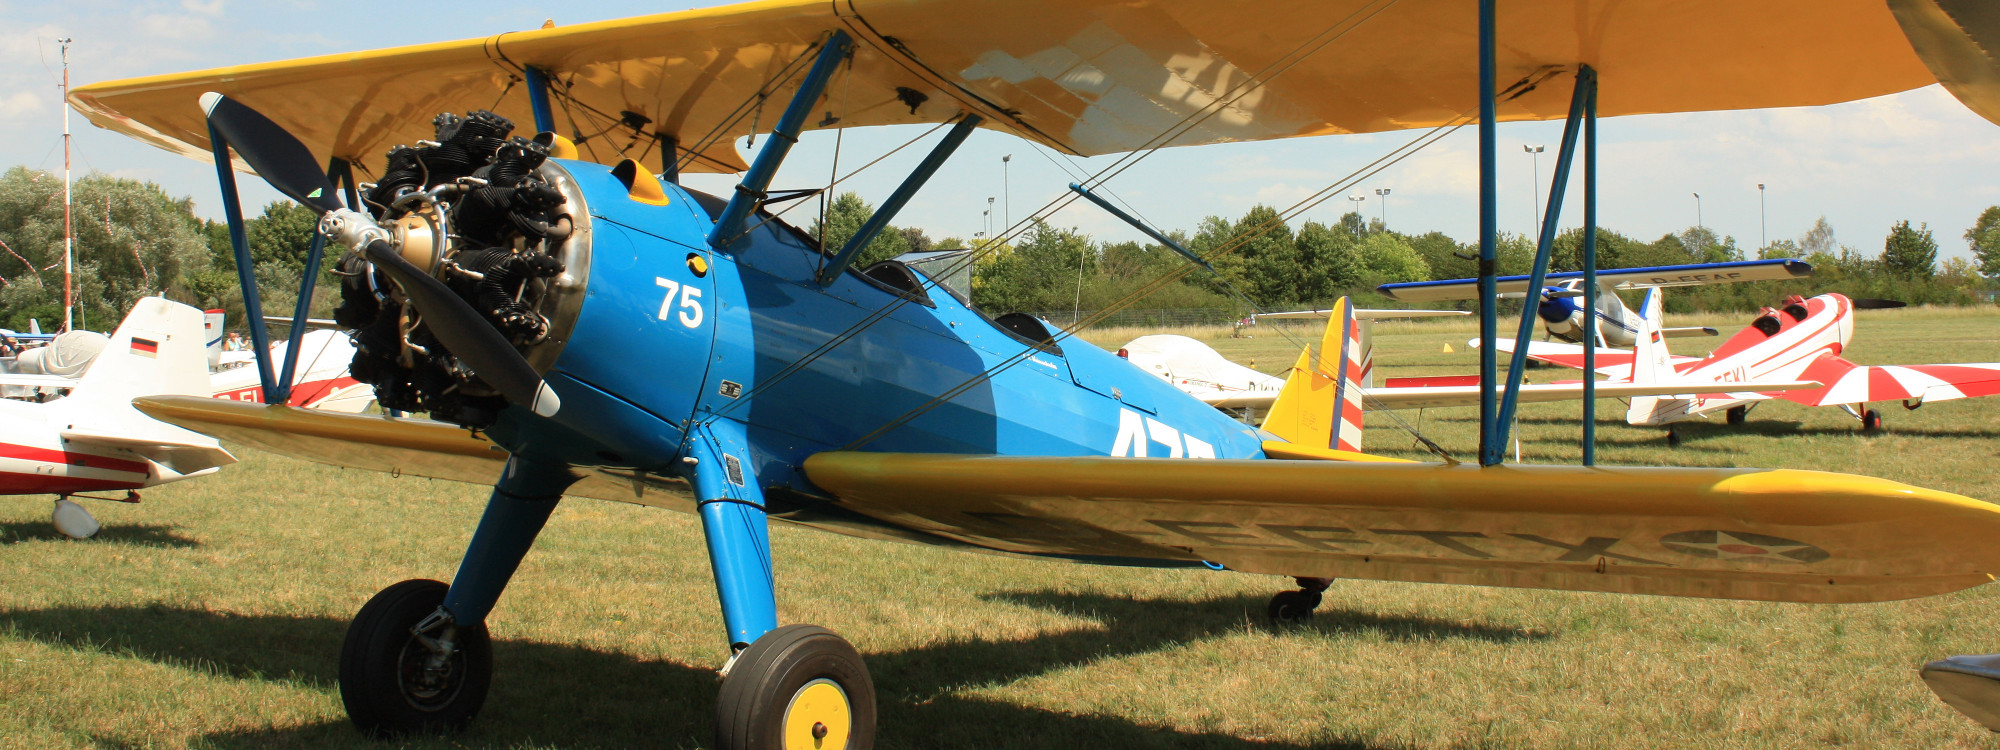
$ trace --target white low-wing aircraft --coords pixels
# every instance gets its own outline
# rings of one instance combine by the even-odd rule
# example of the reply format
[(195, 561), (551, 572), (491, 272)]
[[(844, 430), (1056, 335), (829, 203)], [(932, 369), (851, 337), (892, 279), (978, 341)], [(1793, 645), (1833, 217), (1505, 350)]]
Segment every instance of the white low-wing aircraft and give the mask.
[[(53, 519), (58, 531), (79, 539), (94, 535), (100, 526), (88, 512), (69, 498), (90, 492), (123, 491), (123, 497), (98, 497), (136, 503), (136, 489), (212, 473), (237, 460), (213, 438), (152, 419), (132, 407), (133, 398), (151, 395), (210, 395), (205, 359), (202, 311), (157, 297), (140, 299), (66, 397), (45, 403), (0, 399), (0, 495), (57, 494)], [(33, 385), (39, 376), (0, 376), (0, 384)]]
[[(1287, 381), (1232, 362), (1204, 343), (1185, 336), (1161, 334), (1138, 337), (1117, 351), (1121, 357), (1218, 409), (1238, 412), (1255, 419), (1268, 410)], [(1358, 387), (1364, 411), (1473, 406), (1480, 402), (1478, 376), (1391, 378), (1377, 387), (1374, 376), (1370, 321), (1398, 317), (1427, 317), (1466, 314), (1453, 311), (1354, 310), (1354, 330), (1358, 333), (1350, 344), (1358, 349), (1351, 386)], [(1703, 392), (1714, 387), (1712, 382), (1668, 376), (1637, 382), (1600, 382), (1596, 388), (1597, 399), (1677, 396), (1689, 399), (1722, 398), (1729, 394)], [(1580, 400), (1584, 397), (1582, 382), (1522, 384), (1517, 400), (1522, 403)], [(1822, 383), (1808, 379), (1772, 379), (1758, 379), (1755, 388), (1768, 392), (1821, 388)], [(1332, 310), (1269, 314), (1260, 317), (1286, 319), (1326, 319)], [(1343, 437), (1344, 450), (1361, 450), (1359, 433)]]
[[(1811, 298), (1788, 297), (1779, 308), (1764, 308), (1750, 324), (1704, 358), (1674, 357), (1662, 337), (1642, 335), (1631, 351), (1599, 349), (1596, 364), (1598, 373), (1629, 384), (1675, 379), (1731, 388), (1731, 392), (1696, 396), (1634, 399), (1628, 412), (1627, 423), (1642, 426), (1668, 425), (1724, 411), (1730, 424), (1742, 424), (1750, 410), (1765, 400), (1780, 398), (1809, 406), (1839, 406), (1870, 430), (1881, 427), (1881, 414), (1866, 405), (1874, 401), (1900, 401), (1911, 410), (1929, 402), (2000, 394), (2000, 362), (1880, 366), (1859, 365), (1841, 357), (1853, 335), (1856, 307), (1901, 306), (1880, 300), (1854, 300), (1835, 292)], [(1582, 346), (1531, 341), (1527, 356), (1540, 361), (1580, 369), (1584, 367)], [(1642, 305), (1641, 332), (1659, 331), (1661, 316), (1660, 291), (1653, 290)], [(1763, 386), (1766, 378), (1819, 381), (1823, 386), (1777, 392)], [(1512, 352), (1516, 342), (1505, 338), (1495, 342), (1498, 350)]]

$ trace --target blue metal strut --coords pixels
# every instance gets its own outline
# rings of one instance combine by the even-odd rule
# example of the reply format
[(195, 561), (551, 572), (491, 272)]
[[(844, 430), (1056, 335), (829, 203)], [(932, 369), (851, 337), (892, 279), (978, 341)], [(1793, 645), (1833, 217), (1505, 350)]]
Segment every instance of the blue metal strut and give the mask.
[(1584, 160), (1584, 223), (1583, 266), (1586, 309), (1592, 323), (1584, 354), (1584, 394), (1582, 463), (1586, 466), (1595, 465), (1595, 438), (1596, 352), (1602, 324), (1597, 313), (1598, 296), (1596, 242), (1597, 220), (1597, 81), (1593, 68), (1585, 65), (1579, 73), (1589, 75), (1588, 91), (1585, 110)]
[(556, 126), (549, 98), (549, 81), (547, 75), (541, 69), (528, 65), (523, 70), (535, 126), (538, 132), (555, 132)]
[(1496, 73), (1495, 0), (1478, 0), (1479, 61), (1480, 235), (1478, 296), (1480, 315), (1480, 465), (1485, 466), (1500, 464), (1504, 441), (1497, 438), (1496, 417), (1497, 358), (1494, 349), (1497, 336), (1496, 308), (1497, 236), (1497, 153), (1495, 83)]
[[(1578, 138), (1584, 107), (1589, 95), (1589, 85), (1594, 79), (1594, 72), (1586, 67), (1579, 71), (1554, 172), (1538, 240), (1537, 250), (1511, 357), (1507, 381), (1496, 423), (1500, 444), (1506, 442), (1518, 404), (1518, 393), (1524, 379), (1528, 345), (1538, 318), (1537, 313), (1552, 253), (1552, 249)], [(1585, 314), (1595, 323), (1597, 313), (1593, 306)]]
[(764, 199), (766, 189), (789, 150), (794, 145), (807, 117), (824, 90), (832, 74), (851, 47), (851, 40), (844, 31), (834, 31), (822, 46), (817, 58), (775, 126), (764, 148), (760, 151), (719, 217), (707, 243), (718, 250), (727, 250), (726, 245), (734, 241), (742, 231), (744, 221)]
[(561, 493), (578, 478), (566, 465), (528, 461), (517, 456), (509, 459), (495, 487), (444, 600), (444, 606), (458, 625), (471, 625), (484, 621), (561, 498)]
[(830, 285), (846, 268), (857, 254), (876, 237), (959, 146), (983, 119), (977, 115), (968, 113), (956, 124), (915, 169), (845, 244), (819, 274), (818, 281), (822, 286)]
[(1211, 264), (1195, 253), (1161, 232), (1116, 207), (1089, 189), (1075, 183), (1070, 183), (1069, 188), (1094, 204), (1129, 224), (1156, 241), (1190, 261), (1206, 269), (1211, 273), (1216, 273)]
[(262, 396), (265, 403), (282, 403), (274, 374), (254, 266), (250, 254), (227, 141), (210, 121), (209, 136), (222, 200), (248, 319), (254, 357), (258, 367)]
[(729, 419), (713, 419), (700, 425), (688, 449), (693, 484), (731, 651), (740, 650), (777, 627), (774, 580), (764, 499), (752, 465), (743, 424)]

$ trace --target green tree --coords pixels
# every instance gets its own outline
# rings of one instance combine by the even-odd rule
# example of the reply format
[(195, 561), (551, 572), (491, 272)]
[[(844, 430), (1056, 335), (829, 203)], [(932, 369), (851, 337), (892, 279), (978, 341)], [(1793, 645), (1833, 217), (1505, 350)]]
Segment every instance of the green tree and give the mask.
[(1907, 278), (1931, 279), (1934, 275), (1938, 247), (1926, 222), (1913, 229), (1906, 219), (1894, 225), (1886, 239), (1881, 261), (1885, 271)]
[[(844, 192), (831, 202), (823, 221), (816, 220), (808, 232), (821, 239), (828, 253), (839, 251), (873, 215), (875, 209), (854, 192)], [(889, 259), (910, 251), (910, 238), (893, 226), (884, 228), (854, 259), (851, 267), (860, 268), (881, 260)]]
[(1387, 283), (1431, 280), (1430, 270), (1423, 259), (1411, 245), (1399, 235), (1387, 232), (1369, 235), (1361, 241), (1358, 250), (1361, 267), (1371, 286), (1376, 284)]
[[(154, 184), (91, 173), (73, 186), (74, 284), (83, 324), (104, 330), (115, 324), (138, 298), (164, 293), (184, 301), (191, 296), (182, 280), (207, 268), (211, 257), (201, 223), (193, 218), (189, 199), (171, 197)], [(10, 252), (0, 252), (0, 326), (25, 329), (29, 318), (39, 318), (46, 328), (61, 324), (64, 240), (62, 182), (58, 176), (17, 167), (0, 176), (0, 240)]]
[(1232, 253), (1242, 259), (1237, 280), (1246, 295), (1260, 304), (1270, 305), (1300, 301), (1299, 280), (1302, 271), (1298, 248), (1291, 230), (1274, 208), (1260, 204), (1253, 207), (1233, 225), (1236, 248)]
[(1299, 231), (1295, 240), (1300, 267), (1295, 301), (1316, 306), (1323, 305), (1342, 292), (1358, 285), (1362, 281), (1363, 272), (1355, 241), (1349, 234), (1317, 222), (1307, 222)]
[(983, 310), (996, 313), (1040, 311), (1069, 308), (1078, 302), (1078, 278), (1091, 276), (1095, 271), (1096, 253), (1089, 237), (1074, 228), (1058, 230), (1037, 219), (1018, 244), (988, 263), (975, 269), (974, 303)]
[(1992, 206), (1982, 212), (1975, 224), (1965, 232), (1965, 238), (1977, 262), (1979, 272), (1986, 277), (2000, 277), (2000, 206)]

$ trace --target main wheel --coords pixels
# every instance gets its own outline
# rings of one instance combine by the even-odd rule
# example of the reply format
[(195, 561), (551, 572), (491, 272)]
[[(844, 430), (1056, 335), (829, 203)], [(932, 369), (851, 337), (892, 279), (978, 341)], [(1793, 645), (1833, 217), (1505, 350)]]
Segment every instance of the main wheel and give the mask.
[(1682, 439), (1676, 428), (1670, 427), (1666, 435), (1667, 441), (1670, 446), (1677, 446), (1681, 444)]
[[(342, 700), (351, 721), (365, 734), (378, 738), (462, 728), (477, 715), (489, 690), (492, 669), (490, 641), (484, 624), (451, 627), (453, 648), (448, 657), (437, 659), (433, 649), (411, 631), (415, 626), (434, 613), (444, 601), (448, 585), (434, 580), (412, 579), (389, 586), (370, 599), (352, 620), (343, 644), (338, 677)], [(427, 633), (435, 639), (444, 632)]]
[(717, 748), (727, 750), (865, 750), (873, 746), (876, 712), (872, 683), (862, 658), (852, 646), (828, 629), (810, 625), (790, 625), (773, 630), (755, 641), (739, 655), (722, 685), (717, 704)]
[(1313, 618), (1314, 611), (1321, 602), (1322, 596), (1319, 592), (1298, 590), (1280, 592), (1273, 596), (1267, 606), (1267, 616), (1273, 625), (1295, 625), (1307, 623)]
[(1862, 416), (1862, 424), (1864, 432), (1875, 432), (1880, 430), (1882, 426), (1882, 418), (1880, 414), (1877, 410), (1869, 409), (1864, 412)]
[(1747, 420), (1748, 406), (1737, 406), (1729, 408), (1726, 412), (1726, 421), (1728, 425), (1735, 426), (1739, 426), (1745, 424)]

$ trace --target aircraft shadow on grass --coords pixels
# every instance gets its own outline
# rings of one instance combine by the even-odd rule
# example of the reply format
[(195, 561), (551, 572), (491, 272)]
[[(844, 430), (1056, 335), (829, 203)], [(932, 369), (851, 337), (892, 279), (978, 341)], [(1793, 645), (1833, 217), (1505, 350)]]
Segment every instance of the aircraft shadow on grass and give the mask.
[[(1391, 748), (1362, 738), (1331, 737), (1300, 745), (1146, 726), (1115, 717), (1073, 714), (951, 693), (967, 685), (1000, 684), (1100, 659), (1143, 653), (1245, 629), (1245, 620), (1262, 621), (1263, 601), (1245, 596), (1189, 601), (1038, 591), (997, 593), (985, 598), (1095, 618), (1105, 625), (1011, 641), (959, 641), (866, 656), (877, 689), (883, 745), (898, 747), (1085, 747), (1262, 748)], [(504, 666), (478, 721), (463, 734), (418, 739), (413, 746), (706, 746), (719, 678), (708, 668), (577, 646), (502, 638), (494, 642), (495, 663)], [(165, 664), (206, 669), (229, 678), (292, 683), (328, 693), (337, 689), (337, 657), (348, 623), (333, 618), (235, 614), (155, 605), (0, 611), (0, 618), (24, 637), (57, 646), (109, 651)], [(1309, 628), (1332, 633), (1376, 632), (1402, 640), (1468, 638), (1501, 642), (1548, 638), (1512, 628), (1335, 610), (1322, 612)], [(360, 739), (346, 721), (331, 721), (303, 726), (220, 733), (201, 738), (209, 747), (252, 747), (352, 744)]]
[[(202, 544), (199, 540), (179, 534), (177, 526), (156, 524), (107, 524), (92, 538), (78, 543), (91, 544), (109, 544), (139, 547), (170, 548), (193, 548)], [(73, 541), (60, 533), (46, 520), (0, 523), (0, 546), (32, 541)]]

